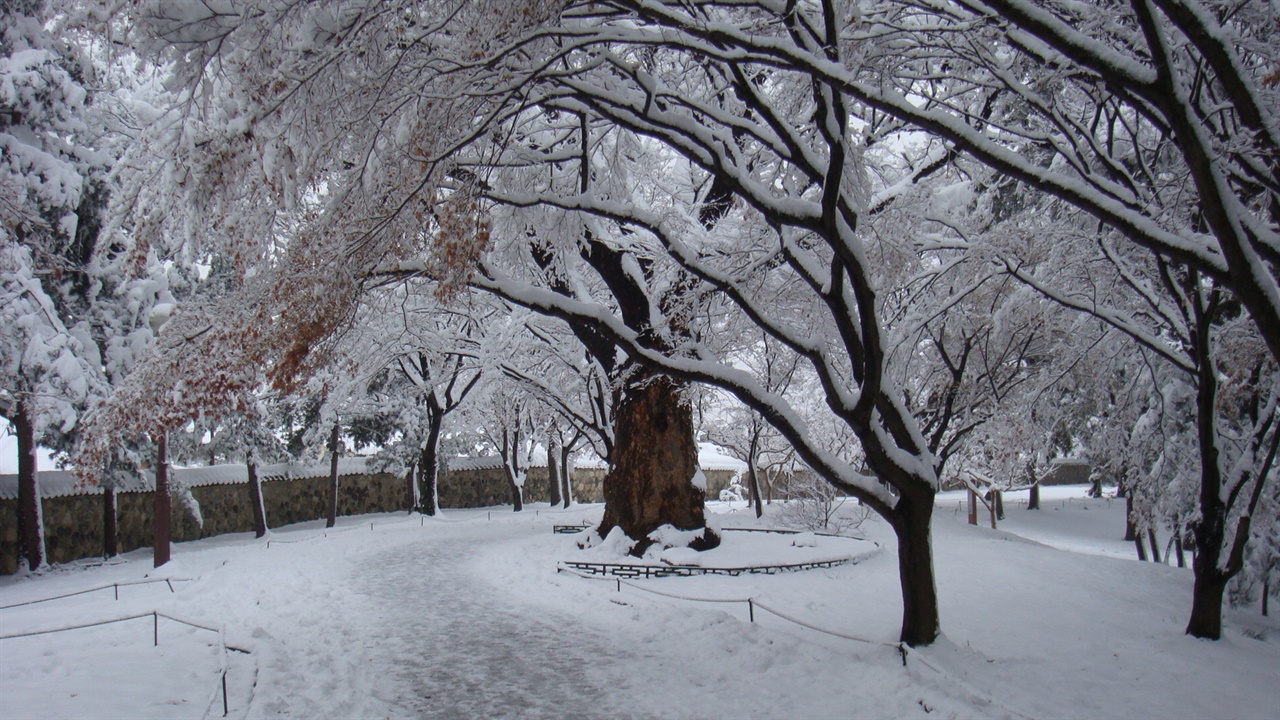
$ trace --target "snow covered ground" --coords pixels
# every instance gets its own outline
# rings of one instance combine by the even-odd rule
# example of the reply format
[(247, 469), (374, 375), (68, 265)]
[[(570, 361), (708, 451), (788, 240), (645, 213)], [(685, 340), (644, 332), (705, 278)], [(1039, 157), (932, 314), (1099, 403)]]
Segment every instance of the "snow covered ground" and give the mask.
[[(555, 572), (557, 561), (579, 555), (572, 536), (551, 534), (551, 525), (598, 520), (600, 508), (447, 511), (440, 520), (389, 514), (342, 519), (336, 531), (312, 522), (276, 531), (263, 541), (241, 534), (177, 545), (171, 565), (153, 572), (148, 550), (132, 553), (110, 564), (77, 563), (33, 577), (0, 578), (0, 606), (120, 583), (167, 576), (174, 582), (124, 586), (72, 597), (0, 610), (0, 635), (148, 614), (124, 623), (0, 642), (0, 717), (198, 718), (222, 716), (221, 680), (224, 657), (219, 634), (148, 615), (155, 612), (224, 631), (230, 717), (717, 717), (1274, 718), (1280, 705), (1280, 624), (1251, 610), (1229, 611), (1227, 637), (1218, 643), (1194, 640), (1181, 634), (1190, 603), (1190, 571), (1134, 561), (1132, 545), (1121, 541), (1124, 503), (1084, 499), (1082, 487), (1046, 491), (1043, 510), (1028, 512), (1010, 497), (1001, 530), (968, 526), (957, 496), (940, 496), (934, 531), (945, 640), (909, 654), (905, 669), (895, 646), (900, 611), (892, 533), (873, 520), (862, 529), (883, 548), (846, 567), (768, 576), (668, 578), (616, 583)], [(752, 513), (715, 503), (723, 527), (755, 525)], [(825, 635), (770, 614), (765, 608), (866, 642)], [(669, 597), (757, 601), (752, 624), (746, 602), (698, 602)], [(728, 547), (746, 533), (726, 533)]]

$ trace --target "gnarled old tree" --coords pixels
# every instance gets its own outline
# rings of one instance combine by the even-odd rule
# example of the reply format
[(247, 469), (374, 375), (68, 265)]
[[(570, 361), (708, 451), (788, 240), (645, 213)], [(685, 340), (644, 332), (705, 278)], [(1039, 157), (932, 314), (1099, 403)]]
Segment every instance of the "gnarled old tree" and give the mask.
[[(530, 81), (523, 100), (541, 112), (515, 117), (510, 124), (515, 138), (477, 192), (495, 203), (492, 231), (499, 240), (533, 235), (558, 255), (565, 292), (499, 254), (481, 259), (482, 272), (473, 283), (539, 311), (591, 328), (625, 350), (632, 362), (684, 381), (706, 382), (726, 389), (777, 427), (811, 468), (888, 519), (897, 534), (904, 609), (902, 639), (913, 644), (929, 644), (939, 632), (929, 526), (937, 483), (935, 458), (886, 370), (886, 330), (880, 316), (875, 269), (861, 220), (869, 187), (849, 106), (839, 84), (770, 63), (708, 57), (685, 27), (638, 12), (594, 10), (568, 26), (582, 30), (562, 56), (563, 67)], [(767, 390), (758, 377), (713, 350), (715, 323), (699, 324), (705, 298), (719, 298), (804, 362), (819, 380), (829, 414), (862, 445), (842, 452), (821, 444), (790, 400)], [(771, 40), (821, 46), (835, 19), (800, 11), (777, 17)], [(706, 17), (685, 17), (695, 28), (716, 23)], [(838, 62), (838, 47), (821, 50)], [(547, 207), (562, 211), (546, 223)]]

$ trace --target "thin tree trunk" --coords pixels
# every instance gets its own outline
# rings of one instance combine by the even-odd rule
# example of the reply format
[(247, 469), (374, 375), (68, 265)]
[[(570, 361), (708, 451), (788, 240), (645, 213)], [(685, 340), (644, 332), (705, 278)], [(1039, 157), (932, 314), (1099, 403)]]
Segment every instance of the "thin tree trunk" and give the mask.
[(160, 567), (170, 560), (171, 531), (170, 527), (171, 499), (168, 474), (169, 468), (167, 453), (167, 432), (160, 432), (157, 441), (157, 464), (155, 476), (155, 486), (153, 512), (153, 555), (154, 567)]
[(1161, 561), (1156, 534), (1153, 527), (1149, 527), (1147, 531), (1148, 540), (1150, 545), (1152, 562), (1160, 563)]
[(263, 498), (261, 482), (257, 472), (256, 458), (251, 453), (246, 459), (248, 482), (248, 487), (250, 499), (250, 507), (252, 512), (256, 537), (260, 538), (265, 536), (268, 529)]
[(552, 508), (561, 504), (561, 493), (562, 481), (560, 477), (561, 470), (559, 465), (560, 443), (558, 430), (553, 422), (549, 426), (547, 435), (548, 439), (547, 446), (547, 479), (549, 491), (549, 503)]
[(603, 536), (618, 526), (637, 543), (632, 552), (638, 556), (651, 544), (647, 536), (661, 526), (668, 524), (682, 530), (704, 530), (702, 540), (691, 545), (696, 549), (709, 549), (719, 544), (719, 536), (706, 527), (704, 513), (705, 493), (691, 483), (696, 470), (697, 451), (694, 437), (692, 409), (681, 397), (681, 386), (665, 376), (650, 376), (629, 386), (615, 413), (615, 443), (611, 461), (613, 466), (602, 482), (606, 509), (598, 532)]
[(25, 559), (28, 570), (36, 570), (45, 564), (45, 555), (41, 499), (39, 489), (37, 467), (37, 449), (34, 424), (30, 407), (25, 401), (18, 401), (16, 414), (12, 421), (17, 434), (18, 456), (18, 554), (19, 564)]
[(1180, 568), (1186, 568), (1186, 563), (1184, 545), (1182, 531), (1180, 525), (1175, 529), (1174, 546), (1174, 550), (1176, 554), (1177, 566)]
[[(1125, 494), (1126, 508), (1126, 525), (1124, 541), (1139, 541), (1135, 516), (1133, 495), (1132, 491)], [(1143, 559), (1145, 559), (1145, 553), (1140, 553)]]
[(405, 502), (407, 509), (411, 512), (417, 510), (420, 504), (420, 498), (416, 476), (417, 470), (417, 462), (410, 465), (406, 473), (405, 480), (406, 493)]
[(517, 481), (520, 473), (519, 458), (520, 433), (518, 429), (512, 430), (503, 427), (502, 451), (505, 473), (511, 495), (513, 507), (513, 512), (522, 512), (523, 506), (522, 484)]
[(329, 504), (326, 527), (331, 528), (335, 526), (338, 510), (338, 481), (339, 441), (340, 425), (335, 422), (331, 432), (329, 447), (331, 456), (330, 461), (330, 485)]
[(754, 502), (755, 515), (759, 520), (763, 515), (763, 505), (761, 498), (760, 486), (756, 462), (758, 446), (758, 432), (753, 434), (748, 452), (748, 469), (749, 493)]
[(935, 492), (927, 489), (914, 489), (901, 495), (892, 522), (897, 536), (899, 569), (903, 607), (903, 617), (900, 641), (912, 646), (930, 645), (940, 634), (937, 593), (931, 546), (931, 520)]
[(105, 558), (115, 557), (119, 551), (118, 516), (116, 493), (113, 487), (105, 486), (103, 496), (103, 553)]
[(999, 520), (1003, 521), (1005, 518), (1003, 502), (1003, 492), (997, 489), (993, 490), (994, 496), (994, 501), (996, 509), (996, 514)]
[(1263, 586), (1263, 590), (1261, 602), (1261, 613), (1264, 617), (1269, 615), (1270, 578), (1269, 572), (1268, 574), (1264, 575)]
[(978, 494), (971, 488), (968, 489), (968, 524), (978, 526), (978, 512), (977, 508), (978, 502)]
[(1209, 346), (1211, 330), (1207, 318), (1197, 317), (1195, 340), (1197, 392), (1197, 436), (1201, 470), (1199, 501), (1200, 517), (1194, 528), (1197, 552), (1193, 562), (1194, 579), (1192, 612), (1185, 632), (1195, 637), (1217, 640), (1221, 638), (1223, 594), (1230, 575), (1223, 572), (1220, 563), (1226, 531), (1227, 508), (1220, 494), (1222, 481), (1216, 435), (1217, 373), (1214, 367)]
[(438, 447), (444, 416), (434, 412), (428, 420), (428, 432), (421, 451), (418, 466), (419, 496), (419, 513), (434, 517), (439, 511), (439, 497), (438, 490), (439, 468)]
[(1036, 510), (1040, 509), (1040, 487), (1038, 482), (1031, 486), (1029, 494), (1028, 510)]
[(562, 445), (561, 450), (561, 483), (562, 481), (561, 493), (563, 501), (563, 507), (567, 509), (571, 506), (572, 494), (572, 473), (573, 471), (571, 462), (572, 448), (568, 445)]
[(1144, 543), (1141, 537), (1135, 535), (1133, 542), (1137, 551), (1139, 561), (1145, 562), (1148, 560)]

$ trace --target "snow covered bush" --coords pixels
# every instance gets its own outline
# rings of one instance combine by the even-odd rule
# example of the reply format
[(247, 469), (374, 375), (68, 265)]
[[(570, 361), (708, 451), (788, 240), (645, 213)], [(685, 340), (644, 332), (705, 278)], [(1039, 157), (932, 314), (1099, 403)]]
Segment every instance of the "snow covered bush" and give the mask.
[(776, 516), (783, 525), (789, 528), (843, 534), (858, 530), (871, 514), (871, 510), (857, 501), (839, 494), (835, 488), (811, 472), (799, 471), (790, 475), (785, 479), (783, 493), (788, 499), (780, 505)]

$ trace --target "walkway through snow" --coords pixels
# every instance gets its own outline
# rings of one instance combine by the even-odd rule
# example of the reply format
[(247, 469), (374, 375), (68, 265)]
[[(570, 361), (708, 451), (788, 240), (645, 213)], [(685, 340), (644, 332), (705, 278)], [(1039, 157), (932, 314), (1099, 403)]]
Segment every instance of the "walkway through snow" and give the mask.
[(611, 649), (607, 638), (583, 627), (572, 617), (558, 611), (530, 614), (530, 607), (473, 572), (471, 565), (478, 548), (511, 538), (511, 527), (496, 524), (469, 525), (461, 532), (370, 553), (353, 573), (352, 581), (372, 610), (365, 636), (378, 650), (371, 654), (372, 673), (395, 677), (398, 682), (378, 684), (382, 693), (395, 689), (393, 696), (377, 698), (399, 715), (417, 717), (636, 717), (626, 658)]

